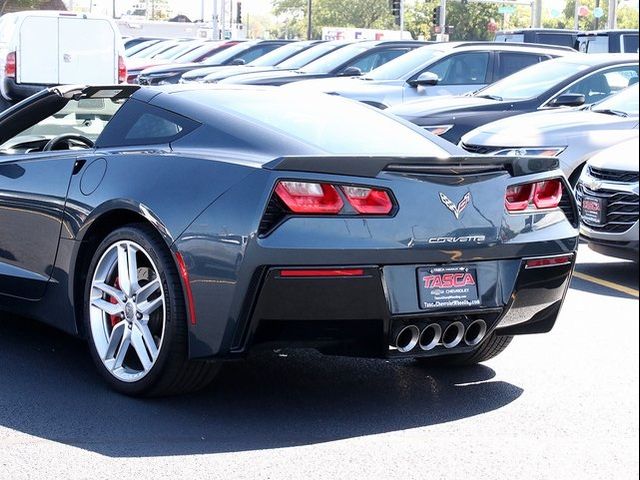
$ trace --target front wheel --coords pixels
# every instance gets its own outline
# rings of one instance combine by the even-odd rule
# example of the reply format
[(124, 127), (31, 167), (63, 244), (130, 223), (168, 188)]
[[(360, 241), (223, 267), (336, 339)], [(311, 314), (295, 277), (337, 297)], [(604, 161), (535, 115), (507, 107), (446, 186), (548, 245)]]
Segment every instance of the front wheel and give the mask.
[(187, 357), (187, 314), (180, 280), (170, 252), (153, 229), (145, 225), (134, 224), (119, 229), (110, 234), (97, 248), (89, 269), (85, 291), (85, 326), (93, 359), (101, 374), (113, 388), (122, 393), (137, 396), (160, 396), (196, 390), (209, 384), (220, 367), (215, 363), (189, 361)]

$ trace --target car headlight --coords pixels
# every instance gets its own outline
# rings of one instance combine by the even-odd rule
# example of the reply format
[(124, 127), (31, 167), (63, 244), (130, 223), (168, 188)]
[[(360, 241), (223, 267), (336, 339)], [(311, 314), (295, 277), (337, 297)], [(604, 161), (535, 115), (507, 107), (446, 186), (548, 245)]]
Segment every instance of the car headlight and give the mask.
[(454, 127), (454, 125), (435, 125), (431, 126), (422, 126), (423, 129), (435, 135), (440, 136), (444, 134)]
[(493, 155), (512, 156), (538, 156), (553, 157), (557, 156), (564, 151), (566, 147), (522, 147), (520, 148), (515, 148), (503, 149), (493, 153)]

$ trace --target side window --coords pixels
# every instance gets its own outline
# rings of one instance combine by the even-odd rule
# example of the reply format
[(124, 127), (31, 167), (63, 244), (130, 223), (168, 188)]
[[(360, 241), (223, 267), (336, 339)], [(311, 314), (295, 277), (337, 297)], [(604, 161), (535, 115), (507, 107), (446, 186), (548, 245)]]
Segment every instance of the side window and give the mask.
[(363, 56), (345, 68), (354, 67), (360, 69), (363, 73), (367, 73), (374, 69), (407, 52), (409, 49), (390, 49), (370, 53)]
[(430, 67), (428, 71), (437, 74), (441, 85), (481, 85), (486, 84), (487, 71), (489, 60), (489, 52), (474, 52), (472, 53), (463, 53), (452, 55)]
[(108, 124), (96, 142), (96, 148), (143, 145), (166, 144), (174, 141), (189, 133), (199, 126), (197, 122), (165, 110), (131, 98), (122, 106), (118, 112)]
[(575, 40), (572, 35), (548, 33), (539, 33), (537, 39), (537, 43), (562, 46), (567, 46), (573, 48), (575, 45)]
[(508, 52), (499, 52), (499, 65), (494, 80), (495, 81), (499, 80), (527, 67), (546, 59), (548, 58), (535, 54), (516, 53)]
[(623, 53), (638, 53), (639, 47), (639, 37), (637, 33), (635, 34), (625, 34), (621, 35), (621, 41), (623, 48)]
[(568, 93), (583, 94), (585, 97), (585, 103), (588, 104), (594, 103), (604, 99), (613, 93), (637, 82), (638, 74), (638, 65), (632, 66), (617, 67), (594, 73), (582, 79), (562, 92), (562, 94)]
[(281, 46), (281, 45), (274, 44), (274, 45), (259, 46), (244, 53), (240, 55), (238, 58), (244, 59), (245, 63), (249, 63), (252, 61)]

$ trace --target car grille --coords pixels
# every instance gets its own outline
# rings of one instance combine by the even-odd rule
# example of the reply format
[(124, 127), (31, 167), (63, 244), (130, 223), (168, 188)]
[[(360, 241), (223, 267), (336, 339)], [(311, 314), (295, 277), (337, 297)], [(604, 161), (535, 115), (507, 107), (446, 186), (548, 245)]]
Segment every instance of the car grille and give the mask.
[(581, 184), (576, 191), (579, 208), (581, 209), (582, 199), (585, 194), (591, 196), (603, 199), (603, 207), (606, 213), (606, 222), (602, 225), (593, 224), (583, 218), (583, 222), (595, 231), (610, 233), (623, 233), (627, 231), (639, 220), (640, 214), (640, 197), (634, 193), (619, 192), (608, 190), (593, 191), (588, 189)]
[(462, 143), (461, 146), (463, 149), (471, 153), (478, 154), (489, 154), (503, 149), (503, 147), (488, 146), (478, 145), (474, 145)]
[(607, 181), (619, 182), (624, 183), (637, 183), (639, 180), (639, 173), (637, 172), (624, 171), (605, 169), (589, 166), (589, 173), (591, 177), (602, 180)]

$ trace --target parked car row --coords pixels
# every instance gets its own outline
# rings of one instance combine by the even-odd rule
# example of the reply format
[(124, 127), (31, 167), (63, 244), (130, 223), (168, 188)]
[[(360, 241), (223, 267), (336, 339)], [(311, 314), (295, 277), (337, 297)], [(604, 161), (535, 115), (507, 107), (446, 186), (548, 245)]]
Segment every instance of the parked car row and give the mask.
[(534, 43), (567, 46), (584, 53), (637, 53), (639, 46), (638, 30), (628, 29), (612, 29), (606, 30), (584, 31), (565, 29), (527, 28), (523, 29), (498, 31), (495, 36), (495, 42), (503, 42)]

